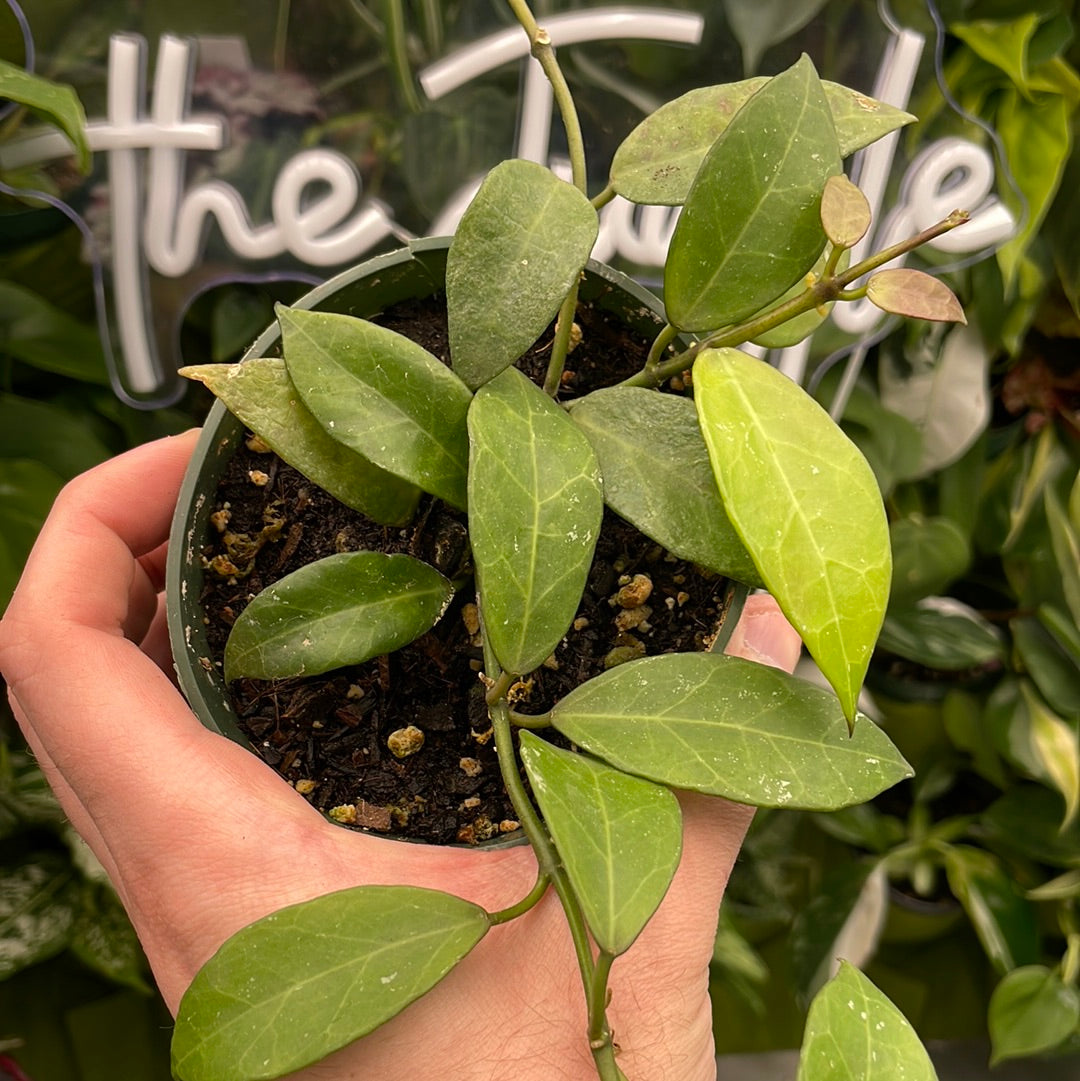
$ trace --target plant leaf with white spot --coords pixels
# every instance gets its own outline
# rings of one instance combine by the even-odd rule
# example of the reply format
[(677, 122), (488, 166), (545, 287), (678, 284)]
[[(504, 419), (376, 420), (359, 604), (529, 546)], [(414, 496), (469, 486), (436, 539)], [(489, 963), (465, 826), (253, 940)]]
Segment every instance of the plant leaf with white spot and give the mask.
[(862, 803), (911, 774), (910, 768), (883, 732), (862, 715), (850, 737), (835, 696), (776, 669), (721, 654), (683, 653), (647, 657), (621, 665), (583, 684), (558, 701), (551, 712), (553, 726), (574, 742), (617, 768), (675, 788), (690, 789), (758, 806), (827, 810)]
[(227, 681), (242, 677), (266, 679), (319, 674), (349, 664), (356, 664), (407, 645), (433, 626), (444, 611), (454, 589), (436, 569), (407, 555), (361, 551), (331, 555), (298, 569), (260, 592), (238, 617), (227, 640), (224, 662)]
[(520, 752), (534, 795), (583, 909), (587, 923), (599, 947), (616, 956), (628, 949), (660, 904), (679, 863), (682, 837), (680, 808), (676, 797), (666, 788), (635, 777), (590, 758), (555, 747), (526, 730), (520, 733)]

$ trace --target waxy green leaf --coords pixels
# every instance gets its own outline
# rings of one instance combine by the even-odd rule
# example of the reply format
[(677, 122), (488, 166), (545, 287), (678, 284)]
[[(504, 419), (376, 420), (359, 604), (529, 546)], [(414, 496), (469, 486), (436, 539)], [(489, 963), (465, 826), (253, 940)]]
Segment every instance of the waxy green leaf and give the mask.
[(634, 387), (614, 387), (595, 391), (571, 405), (570, 417), (586, 433), (600, 463), (605, 504), (669, 551), (719, 573), (753, 584), (760, 584), (760, 578), (748, 553), (728, 520), (714, 478), (692, 400)]
[(628, 949), (661, 903), (679, 862), (682, 842), (681, 813), (677, 799), (668, 789), (629, 775), (596, 760), (555, 747), (527, 731), (520, 732), (520, 751), (536, 800), (583, 909), (587, 923), (599, 947), (616, 956)]
[(741, 46), (744, 71), (748, 73), (755, 71), (762, 56), (768, 48), (786, 40), (809, 23), (825, 5), (826, 0), (757, 0), (753, 3), (747, 3), (743, 0), (721, 0), (732, 33)]
[[(753, 344), (769, 349), (783, 349), (799, 343), (816, 331), (833, 309), (835, 302), (831, 301), (816, 306), (754, 337)], [(827, 246), (808, 273), (777, 298), (767, 311), (777, 308), (804, 292), (811, 283), (819, 279), (824, 273), (829, 257), (829, 250)], [(844, 251), (841, 256), (837, 270), (845, 270), (850, 262), (850, 252)]]
[(508, 369), (478, 390), (468, 416), (470, 455), (468, 488), (470, 533), (486, 634), (503, 670), (520, 675), (537, 667), (552, 653), (577, 611), (599, 533), (603, 510), (598, 464), (586, 437), (558, 405), (516, 369)]
[(248, 1081), (277, 1078), (314, 1062), (377, 1028), (438, 983), (482, 938), (490, 925), (487, 915), (480, 907), (443, 892), (402, 886), (365, 886), (332, 893), (276, 912), (234, 934), (200, 970), (181, 1001), (172, 1046), (172, 1067), (177, 1081), (219, 1081), (223, 1078), (243, 1078)]
[(727, 514), (756, 563), (761, 576), (839, 696), (846, 717), (854, 718), (858, 695), (884, 615), (890, 589), (891, 561), (888, 527), (876, 480), (864, 458), (819, 405), (777, 370), (736, 350), (704, 350), (694, 366), (695, 401)]
[(380, 467), (459, 508), (465, 508), (468, 445), (465, 419), (472, 395), (467, 386), (437, 358), (407, 338), (381, 326), (351, 316), (278, 307), (287, 371), (307, 407), (331, 436)]
[(875, 272), (867, 281), (867, 299), (884, 311), (910, 318), (966, 324), (966, 318), (958, 299), (944, 282), (924, 272), (907, 268), (898, 268)]
[(670, 786), (695, 790), (758, 806), (830, 810), (865, 801), (909, 775), (912, 771), (889, 740), (872, 722), (862, 716), (850, 737), (834, 696), (781, 671), (738, 658), (712, 653), (676, 653), (643, 658), (618, 666), (579, 686), (555, 704), (550, 717), (554, 726), (575, 743), (618, 768)]
[(236, 620), (225, 648), (225, 674), (227, 681), (242, 677), (269, 679), (324, 673), (347, 664), (356, 664), (404, 646), (426, 632), (439, 619), (454, 590), (437, 570), (407, 555), (362, 551), (337, 554), (312, 562), (267, 587), (253, 599)]
[(819, 216), (821, 195), (827, 178), (840, 172), (840, 152), (830, 111), (812, 62), (805, 56), (791, 68), (772, 79), (740, 109), (709, 152), (691, 188), (673, 234), (665, 269), (665, 303), (669, 321), (682, 330), (705, 331), (738, 321), (769, 305), (812, 267), (826, 243)]
[(859, 188), (842, 173), (828, 178), (823, 192), (820, 211), (822, 224), (828, 238), (836, 247), (847, 249), (854, 247), (869, 229), (872, 217), (868, 201)]
[(796, 1081), (937, 1081), (937, 1076), (928, 1054), (911, 1025), (895, 1006), (860, 972), (850, 964), (842, 962), (838, 973), (815, 997), (809, 1009)]
[(1037, 960), (1039, 956), (1039, 935), (1034, 908), (1021, 893), (1014, 880), (997, 857), (989, 852), (966, 845), (953, 845), (946, 852), (945, 865), (950, 890), (962, 904), (987, 956), (998, 971), (1002, 973)]
[(180, 375), (203, 382), (227, 408), (289, 464), (346, 505), (385, 525), (403, 524), (411, 519), (421, 493), (418, 488), (383, 470), (330, 436), (303, 403), (281, 358), (253, 358), (240, 364), (208, 364), (180, 368)]
[(0, 100), (4, 99), (24, 105), (42, 119), (58, 127), (72, 143), (80, 172), (88, 173), (91, 162), (91, 152), (86, 135), (86, 118), (81, 101), (71, 86), (53, 82), (5, 60), (0, 60)]
[[(642, 204), (683, 205), (704, 159), (738, 110), (759, 90), (769, 83), (769, 77), (757, 77), (742, 81), (695, 89), (655, 110), (635, 128), (617, 150), (612, 163), (610, 182), (618, 194), (629, 200)], [(841, 157), (845, 157), (917, 118), (835, 83), (822, 82), (836, 129)]]
[(992, 1044), (991, 1067), (1006, 1059), (1030, 1056), (1053, 1049), (1068, 1038), (1080, 1025), (1080, 990), (1064, 983), (1060, 974), (1041, 965), (1030, 965), (1008, 972), (994, 990), (988, 1009), (988, 1026)]
[(893, 605), (911, 603), (923, 597), (944, 592), (946, 587), (966, 570), (971, 560), (970, 545), (966, 536), (954, 522), (944, 516), (926, 517), (920, 514), (914, 514), (893, 522), (889, 528), (893, 562), (893, 574), (890, 601)]
[(598, 233), (598, 215), (586, 196), (546, 168), (523, 159), (503, 162), (489, 173), (460, 222), (449, 249), (446, 273), (447, 312), (453, 370), (474, 390), (518, 359), (547, 327), (587, 261)]

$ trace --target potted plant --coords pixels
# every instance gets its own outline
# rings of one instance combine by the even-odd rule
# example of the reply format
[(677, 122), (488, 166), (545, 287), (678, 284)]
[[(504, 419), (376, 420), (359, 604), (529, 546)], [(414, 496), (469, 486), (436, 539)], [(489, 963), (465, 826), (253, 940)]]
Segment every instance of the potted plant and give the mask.
[[(848, 268), (845, 255), (870, 225), (866, 201), (842, 173), (842, 157), (911, 118), (819, 78), (806, 56), (780, 75), (691, 92), (646, 119), (615, 154), (609, 183), (592, 200), (574, 107), (547, 35), (520, 0), (510, 2), (553, 86), (569, 139), (571, 183), (528, 161), (507, 161), (489, 173), (450, 244), (425, 241), (348, 273), (286, 309), (240, 365), (190, 368), (236, 415), (214, 414), (193, 467), (224, 479), (223, 495), (191, 482), (178, 511), (172, 549), (173, 641), (183, 686), (206, 722), (240, 739), (238, 713), (261, 723), (253, 740), (299, 788), (341, 823), (397, 833), (426, 814), (425, 799), (387, 795), (325, 805), (318, 780), (291, 772), (304, 748), (280, 742), (291, 716), (314, 697), (320, 705), (304, 730), (306, 744), (333, 718), (356, 764), (386, 763), (380, 774), (404, 774), (453, 727), (475, 748), (451, 770), (463, 808), (488, 755), (511, 811), (486, 814), (450, 839), (523, 835), (540, 862), (538, 886), (510, 910), (493, 914), (449, 894), (403, 887), (362, 887), (299, 905), (239, 931), (201, 970), (182, 1001), (173, 1046), (173, 1071), (182, 1080), (282, 1076), (367, 1033), (426, 992), (498, 923), (527, 914), (549, 888), (559, 894), (575, 945), (589, 1009), (589, 1043), (600, 1078), (622, 1077), (605, 1009), (606, 976), (654, 913), (680, 860), (681, 825), (674, 787), (762, 806), (828, 810), (863, 802), (910, 773), (905, 760), (855, 705), (890, 590), (890, 544), (878, 487), (864, 459), (824, 412), (793, 383), (737, 346), (798, 340), (818, 325), (834, 302), (868, 295), (886, 311), (947, 321), (964, 318), (950, 291), (919, 271), (877, 269), (965, 218), (960, 212), (921, 235)], [(664, 306), (590, 258), (599, 207), (614, 196), (683, 207), (665, 270)], [(736, 590), (720, 578), (770, 589), (836, 693), (720, 652)], [(858, 973), (846, 968), (826, 990), (807, 1031), (806, 1079), (823, 1076), (823, 1041), (858, 1059), (875, 1024), (898, 1015)], [(385, 717), (398, 689), (430, 668), (462, 703), (455, 719), (436, 709)], [(328, 918), (370, 928), (380, 967), (320, 950)], [(360, 512), (317, 541), (292, 516), (322, 497), (323, 487)], [(197, 607), (207, 582), (233, 591), (217, 608), (232, 625), (222, 647), (209, 640)], [(236, 964), (276, 953), (276, 934), (312, 944), (302, 988), (284, 963)], [(656, 632), (676, 625), (698, 589), (709, 621), (670, 642)], [(930, 1067), (907, 1027), (887, 1054)], [(343, 704), (299, 681), (324, 673), (344, 686)], [(827, 996), (850, 997), (856, 991), (869, 1008), (838, 1019)], [(268, 1007), (292, 1017), (297, 1036), (266, 1028)], [(246, 519), (234, 496), (255, 490), (271, 493)], [(328, 553), (278, 578), (288, 560)], [(425, 329), (432, 312), (445, 308), (445, 328)], [(328, 518), (333, 502), (317, 502), (316, 519)], [(588, 633), (603, 612), (606, 637)], [(594, 359), (602, 340), (615, 358)]]

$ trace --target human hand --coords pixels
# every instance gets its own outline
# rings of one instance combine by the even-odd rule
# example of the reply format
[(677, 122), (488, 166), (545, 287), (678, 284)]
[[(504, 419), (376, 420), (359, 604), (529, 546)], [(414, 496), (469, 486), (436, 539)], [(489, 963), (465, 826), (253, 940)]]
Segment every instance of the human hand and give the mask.
[[(522, 898), (535, 882), (536, 862), (528, 846), (492, 852), (400, 844), (333, 826), (255, 755), (202, 727), (173, 683), (161, 592), (169, 522), (195, 432), (133, 450), (77, 478), (60, 494), (0, 626), (0, 662), (17, 719), (71, 822), (103, 863), (134, 925), (166, 1002), (173, 1011), (198, 969), (231, 933), (283, 906), (358, 884), (404, 884), (444, 890), (496, 911)], [(460, 1080), (593, 1081), (595, 1071), (585, 1038), (585, 1011), (574, 954), (558, 902), (551, 893), (524, 917), (495, 928), (441, 984), (375, 1033), (295, 1076), (300, 1079)], [(683, 793), (684, 845), (682, 861), (665, 901), (639, 939), (612, 969), (610, 1018), (621, 1050), (619, 1064), (629, 1078), (697, 1079), (714, 1077), (708, 978), (716, 911), (753, 810), (718, 799)], [(791, 669), (798, 655), (799, 640), (769, 597), (751, 597), (728, 650)]]

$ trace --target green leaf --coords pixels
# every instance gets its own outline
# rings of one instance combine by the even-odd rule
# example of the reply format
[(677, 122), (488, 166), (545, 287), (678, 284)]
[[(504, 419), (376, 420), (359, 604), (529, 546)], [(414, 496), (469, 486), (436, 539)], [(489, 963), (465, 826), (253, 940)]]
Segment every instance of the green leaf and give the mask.
[(1080, 717), (1080, 667), (1036, 618), (1024, 616), (1009, 621), (1015, 647), (1025, 669), (1051, 707), (1064, 717), (1075, 718)]
[(709, 152), (693, 184), (672, 238), (665, 269), (665, 300), (669, 321), (682, 330), (703, 331), (738, 321), (768, 305), (806, 273), (821, 253), (825, 240), (820, 221), (820, 197), (827, 179), (840, 171), (840, 152), (830, 111), (812, 62), (805, 56), (791, 68), (769, 81), (735, 116)]
[(335, 554), (304, 566), (260, 592), (236, 619), (225, 648), (225, 673), (227, 681), (242, 677), (265, 679), (318, 674), (397, 650), (426, 632), (440, 618), (453, 592), (451, 584), (435, 569), (407, 555), (362, 551)]
[(0, 583), (0, 612), (5, 608), (21, 575), (25, 561), (56, 496), (63, 484), (63, 479), (38, 461), (19, 459), (0, 460)]
[(723, 7), (732, 31), (742, 50), (744, 71), (750, 73), (756, 69), (764, 52), (773, 45), (785, 40), (807, 25), (824, 6), (827, 0), (756, 0), (751, 5), (740, 0), (723, 0)]
[[(1080, 530), (1074, 527), (1053, 486), (1047, 486), (1044, 492), (1045, 508), (1055, 560), (1061, 576), (1063, 598), (1076, 626), (1080, 626)], [(1078, 473), (1074, 488), (1080, 483), (1080, 473)]]
[[(657, 109), (644, 119), (615, 151), (609, 180), (616, 193), (635, 203), (682, 206), (708, 152), (742, 106), (770, 81), (768, 77), (758, 77), (742, 81), (695, 89)], [(900, 127), (913, 122), (916, 117), (835, 83), (822, 81), (836, 130), (842, 158)]]
[(365, 886), (336, 892), (278, 911), (232, 935), (198, 973), (181, 1001), (172, 1046), (173, 1072), (178, 1081), (213, 1081), (241, 1077), (248, 1081), (276, 1078), (316, 1061), (377, 1028), (437, 984), (479, 942), (489, 927), (488, 915), (478, 906), (439, 891), (400, 886)]
[(341, 314), (314, 312), (278, 307), (287, 369), (304, 403), (331, 436), (376, 465), (459, 508), (464, 509), (468, 453), (466, 419), (472, 392), (437, 358), (403, 336), (369, 322)]
[(468, 486), (469, 524), (486, 634), (503, 670), (519, 675), (535, 669), (552, 653), (577, 612), (600, 529), (603, 507), (598, 465), (587, 438), (558, 405), (516, 369), (508, 369), (478, 390), (467, 418), (471, 448)]
[(150, 989), (146, 979), (146, 963), (137, 937), (113, 889), (105, 883), (84, 883), (80, 906), (73, 926), (70, 948), (80, 961), (114, 983), (121, 984), (149, 993)]
[(982, 59), (998, 68), (1010, 77), (1018, 89), (1027, 92), (1029, 79), (1028, 54), (1030, 44), (1041, 20), (1041, 15), (1030, 13), (1021, 18), (1006, 22), (988, 19), (954, 24), (951, 31)]
[(961, 671), (1005, 660), (1006, 648), (1001, 633), (978, 613), (949, 597), (927, 597), (911, 608), (898, 607), (889, 609), (877, 644), (880, 649), (938, 671)]
[(695, 790), (749, 804), (797, 809), (832, 810), (868, 799), (912, 773), (885, 735), (863, 716), (850, 737), (833, 695), (776, 669), (718, 653), (662, 654), (623, 664), (579, 686), (555, 705), (550, 716), (555, 727), (573, 742), (621, 769), (673, 787)]
[(399, 525), (412, 519), (420, 494), (419, 489), (378, 467), (328, 434), (301, 400), (282, 359), (257, 357), (235, 365), (211, 364), (183, 367), (178, 374), (202, 382), (224, 403), (227, 408), (289, 464), (346, 505), (383, 524)]
[(761, 584), (756, 568), (726, 516), (691, 399), (640, 388), (613, 387), (596, 391), (571, 404), (570, 417), (586, 434), (600, 463), (605, 504), (667, 550), (719, 573), (752, 584)]
[(1065, 802), (1065, 814), (1062, 824), (1064, 830), (1075, 820), (1080, 809), (1080, 742), (1075, 724), (1069, 724), (1050, 709), (1027, 680), (1019, 684), (1026, 708), (1027, 731), (1032, 756), (1037, 766), (1036, 775), (1060, 792)]
[(953, 845), (946, 851), (945, 866), (950, 889), (963, 906), (989, 959), (999, 972), (1004, 972), (1039, 959), (1039, 938), (1034, 908), (1023, 896), (997, 857), (983, 850), (961, 845)]
[(586, 196), (546, 168), (524, 160), (509, 160), (497, 166), (487, 177), (462, 218), (448, 252), (446, 275), (447, 310), (453, 371), (469, 386), (475, 390), (519, 358), (546, 328), (585, 266), (598, 232), (598, 215)]
[(822, 225), (829, 239), (836, 247), (847, 249), (854, 247), (870, 227), (872, 217), (868, 201), (859, 188), (842, 173), (828, 178), (822, 195), (821, 210)]
[(899, 268), (877, 271), (867, 281), (867, 299), (884, 311), (910, 318), (966, 324), (966, 318), (956, 296), (944, 282), (924, 272), (908, 268)]
[(99, 423), (86, 407), (70, 408), (55, 402), (6, 393), (0, 396), (0, 458), (33, 460), (67, 480), (108, 459), (116, 451), (99, 434)]
[(1080, 990), (1064, 983), (1059, 973), (1040, 965), (1030, 965), (1008, 972), (994, 990), (988, 1008), (988, 1025), (992, 1046), (991, 1067), (1010, 1058), (1019, 1058), (1051, 1050), (1066, 1040), (1080, 1024)]
[[(753, 344), (769, 349), (783, 349), (799, 343), (816, 331), (832, 311), (835, 302), (829, 302), (810, 309), (753, 338)], [(803, 280), (798, 281), (777, 298), (769, 311), (804, 293), (810, 280), (820, 278), (824, 272), (829, 256), (829, 250), (827, 246)], [(845, 270), (850, 262), (850, 252), (844, 251), (838, 265), (839, 270)]]
[(26, 106), (42, 119), (58, 127), (73, 143), (80, 172), (88, 173), (91, 162), (91, 153), (85, 134), (86, 118), (81, 102), (72, 87), (42, 78), (4, 60), (0, 60), (0, 97)]
[(75, 916), (77, 897), (71, 867), (50, 853), (25, 854), (17, 863), (0, 866), (0, 980), (56, 954), (68, 945)]
[(40, 370), (106, 387), (109, 380), (100, 338), (96, 326), (81, 322), (32, 291), (11, 281), (0, 281), (0, 325), (4, 326), (3, 350), (7, 354)]
[(992, 804), (980, 818), (980, 825), (994, 844), (1032, 859), (1062, 868), (1080, 868), (1080, 820), (1075, 820), (1067, 828), (1063, 828), (1064, 802), (1058, 793), (1040, 785), (1030, 783), (1016, 785)]
[(970, 547), (966, 538), (954, 522), (946, 518), (912, 515), (895, 521), (889, 526), (893, 565), (890, 605), (907, 604), (926, 596), (940, 593), (966, 570), (971, 560)]
[(627, 950), (661, 903), (679, 863), (682, 840), (681, 813), (677, 799), (668, 789), (622, 772), (587, 757), (557, 748), (527, 731), (520, 732), (520, 754), (538, 804), (584, 912), (587, 923), (599, 947), (615, 956)]
[(885, 611), (890, 585), (891, 560), (887, 524), (876, 481), (864, 458), (816, 402), (777, 370), (734, 349), (703, 351), (694, 367), (695, 398), (703, 431), (728, 516), (755, 561), (761, 576), (838, 694), (846, 716), (853, 719), (858, 695)]
[(989, 352), (974, 328), (956, 328), (947, 333), (940, 351), (922, 362), (916, 360), (911, 370), (901, 370), (899, 360), (889, 357), (879, 368), (881, 400), (885, 407), (914, 424), (924, 438), (918, 475), (934, 472), (959, 459), (985, 429), (990, 418), (990, 401), (988, 385)]
[(817, 994), (810, 1007), (799, 1063), (797, 1081), (936, 1081), (936, 1073), (929, 1057), (913, 1028), (895, 1006), (856, 968), (844, 961), (836, 976)]

